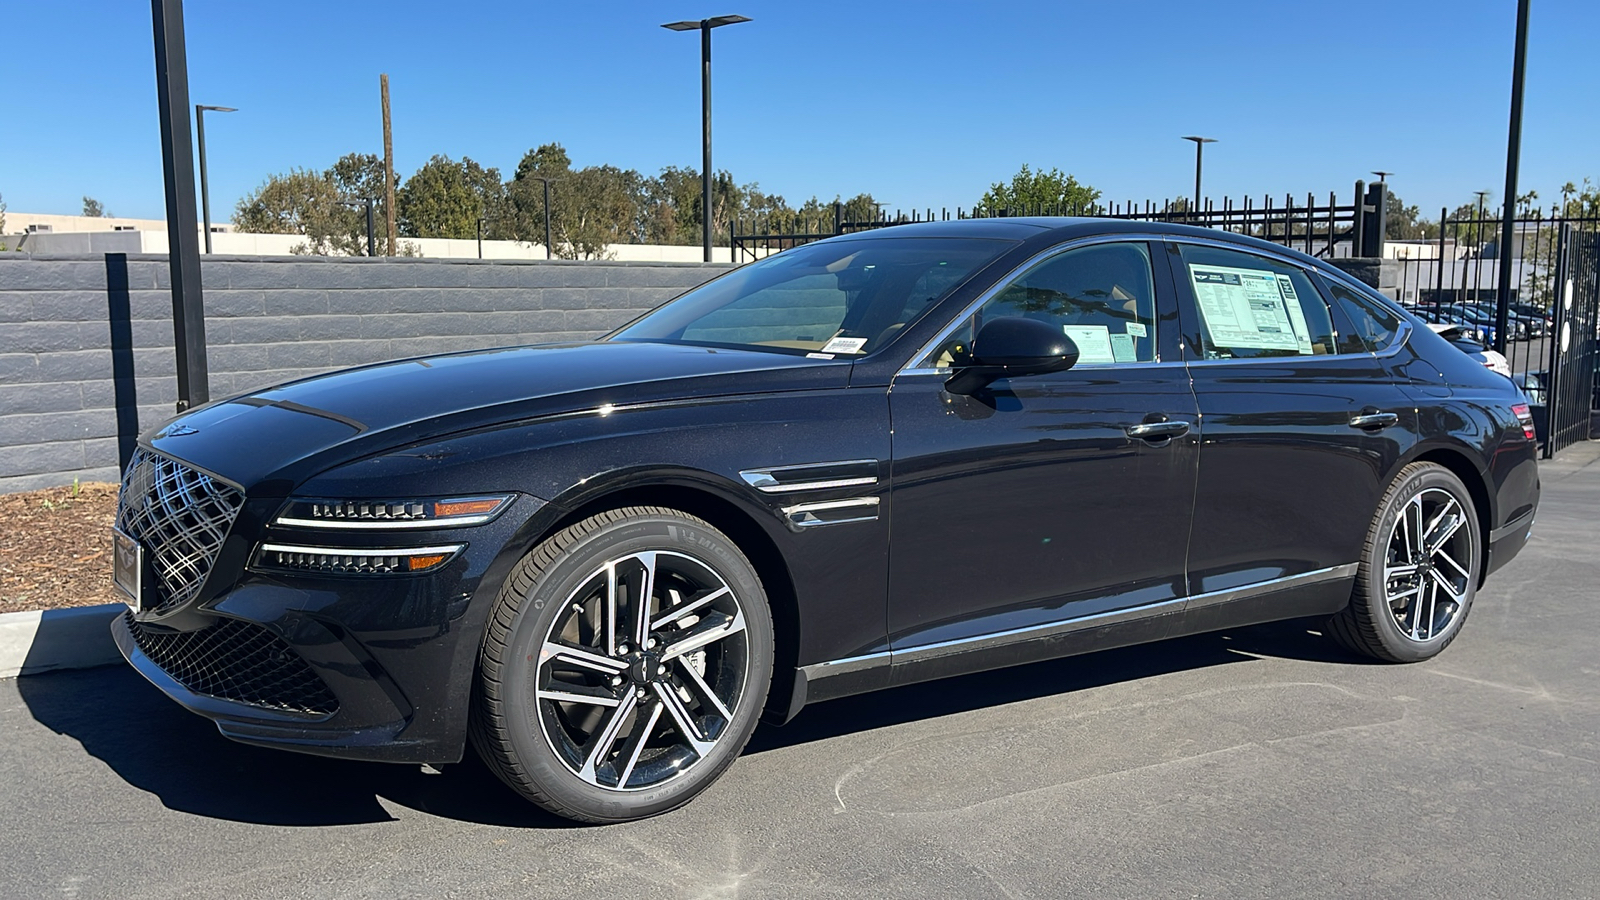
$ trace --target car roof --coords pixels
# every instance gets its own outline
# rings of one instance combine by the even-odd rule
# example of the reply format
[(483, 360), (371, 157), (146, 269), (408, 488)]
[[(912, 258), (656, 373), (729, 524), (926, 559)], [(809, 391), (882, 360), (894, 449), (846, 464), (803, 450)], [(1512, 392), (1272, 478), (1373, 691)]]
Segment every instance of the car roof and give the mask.
[(1201, 238), (1235, 244), (1246, 250), (1261, 250), (1293, 257), (1304, 263), (1327, 268), (1324, 262), (1285, 245), (1227, 231), (1168, 222), (1086, 217), (1004, 217), (962, 219), (903, 224), (844, 234), (828, 240), (882, 239), (923, 237), (934, 238), (982, 238), (1014, 240), (1018, 241), (1048, 237), (1054, 242), (1101, 235), (1122, 233)]

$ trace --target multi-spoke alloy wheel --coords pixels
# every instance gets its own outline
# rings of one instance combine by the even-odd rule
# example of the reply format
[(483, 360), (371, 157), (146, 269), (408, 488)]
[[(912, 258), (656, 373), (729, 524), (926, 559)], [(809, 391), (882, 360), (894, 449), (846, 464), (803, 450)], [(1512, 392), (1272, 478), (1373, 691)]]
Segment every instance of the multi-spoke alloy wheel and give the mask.
[(589, 822), (614, 822), (656, 814), (684, 803), (715, 780), (744, 747), (764, 703), (774, 657), (770, 613), (758, 576), (735, 544), (707, 523), (674, 510), (630, 508), (595, 515), (551, 537), (524, 558), (507, 581), (488, 626), (473, 714), (473, 742), (494, 771), (525, 796), (559, 814)]
[(621, 790), (642, 790), (684, 775), (709, 754), (729, 725), (744, 691), (749, 659), (745, 618), (737, 595), (712, 568), (689, 555), (663, 550), (647, 550), (612, 560), (592, 573), (568, 599), (541, 647), (537, 690), (543, 734), (571, 771), (590, 784)]
[(1410, 497), (1391, 533), (1384, 568), (1385, 599), (1402, 634), (1413, 641), (1427, 642), (1448, 628), (1461, 611), (1471, 589), (1474, 552), (1471, 531), (1467, 527), (1467, 510), (1449, 491), (1429, 487)]
[(1389, 661), (1416, 661), (1436, 655), (1456, 636), (1468, 612), (1479, 578), (1481, 560), (1479, 522), (1468, 490), (1450, 470), (1432, 463), (1415, 463), (1404, 468), (1381, 502), (1364, 552), (1349, 606), (1330, 620), (1328, 630), (1334, 638), (1352, 650)]

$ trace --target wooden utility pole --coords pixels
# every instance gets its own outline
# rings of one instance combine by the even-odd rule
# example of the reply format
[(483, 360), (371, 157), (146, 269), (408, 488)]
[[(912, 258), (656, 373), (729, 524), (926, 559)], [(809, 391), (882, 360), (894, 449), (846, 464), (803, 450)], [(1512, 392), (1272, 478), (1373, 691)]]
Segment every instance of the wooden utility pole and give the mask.
[(395, 179), (393, 162), (389, 86), (387, 73), (380, 74), (385, 185), (386, 251), (386, 255), (393, 256), (397, 253), (397, 233), (395, 199)]

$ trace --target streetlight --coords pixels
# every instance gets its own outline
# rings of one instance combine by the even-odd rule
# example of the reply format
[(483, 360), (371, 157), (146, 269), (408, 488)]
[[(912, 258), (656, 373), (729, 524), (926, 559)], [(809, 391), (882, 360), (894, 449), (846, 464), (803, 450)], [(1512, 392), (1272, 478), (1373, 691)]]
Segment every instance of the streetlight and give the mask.
[(1202, 157), (1204, 144), (1214, 142), (1218, 139), (1197, 136), (1185, 136), (1181, 139), (1195, 142), (1196, 148), (1194, 209), (1197, 214), (1200, 208), (1201, 192)]
[(203, 112), (208, 111), (228, 113), (238, 110), (234, 108), (197, 104), (195, 108), (196, 114), (201, 187), (205, 252), (208, 254), (212, 253), (212, 244), (209, 208), (205, 137)]
[[(544, 242), (547, 253), (547, 260), (552, 258), (551, 241), (551, 208), (550, 197), (551, 183), (555, 178), (547, 176), (529, 176), (524, 177), (534, 180), (540, 180), (543, 184), (543, 193), (544, 201), (543, 205), (544, 219)], [(707, 258), (709, 262), (709, 249)]]
[(665, 24), (661, 27), (674, 31), (690, 31), (698, 29), (701, 35), (703, 155), (702, 178), (703, 224), (703, 246), (705, 262), (712, 262), (712, 166), (711, 131), (711, 30), (718, 27), (752, 21), (746, 17), (735, 15), (725, 15), (696, 21), (689, 20)]

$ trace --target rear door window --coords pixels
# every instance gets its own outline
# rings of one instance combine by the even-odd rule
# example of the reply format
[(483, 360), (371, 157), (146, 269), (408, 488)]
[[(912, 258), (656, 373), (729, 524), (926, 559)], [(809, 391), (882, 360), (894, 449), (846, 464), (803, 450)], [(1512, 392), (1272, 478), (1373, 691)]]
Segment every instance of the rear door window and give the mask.
[(1181, 278), (1187, 284), (1199, 330), (1202, 359), (1241, 359), (1271, 357), (1326, 355), (1342, 352), (1329, 308), (1303, 269), (1249, 253), (1199, 245), (1179, 244), (1183, 267)]

